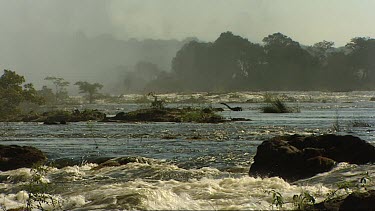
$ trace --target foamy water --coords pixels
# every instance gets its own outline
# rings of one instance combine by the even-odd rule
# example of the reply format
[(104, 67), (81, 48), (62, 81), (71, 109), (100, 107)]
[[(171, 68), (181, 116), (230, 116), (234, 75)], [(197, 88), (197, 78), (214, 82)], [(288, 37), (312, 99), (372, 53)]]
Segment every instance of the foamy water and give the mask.
[[(49, 184), (52, 198), (58, 202), (57, 208), (65, 210), (106, 210), (110, 209), (129, 210), (174, 210), (178, 209), (199, 210), (214, 210), (227, 209), (240, 210), (259, 209), (264, 210), (275, 209), (272, 204), (272, 195), (268, 192), (272, 190), (280, 193), (284, 198), (284, 209), (293, 209), (293, 195), (300, 194), (305, 191), (311, 194), (318, 201), (324, 200), (331, 191), (336, 189), (334, 182), (343, 179), (357, 182), (363, 172), (363, 167), (343, 163), (333, 170), (310, 179), (298, 181), (292, 185), (277, 177), (267, 178), (255, 178), (240, 174), (228, 174), (212, 168), (206, 168), (185, 170), (173, 165), (162, 163), (158, 164), (130, 163), (122, 166), (96, 169), (97, 164), (87, 164), (83, 166), (71, 166), (60, 169), (48, 168), (44, 182)], [(0, 194), (0, 205), (9, 209), (20, 207), (26, 203), (29, 194), (22, 189), (31, 176), (30, 169), (25, 168), (1, 173), (2, 183), (1, 189), (4, 193)], [(364, 168), (372, 176), (375, 172), (373, 166), (368, 166)], [(51, 206), (45, 205), (46, 210)]]

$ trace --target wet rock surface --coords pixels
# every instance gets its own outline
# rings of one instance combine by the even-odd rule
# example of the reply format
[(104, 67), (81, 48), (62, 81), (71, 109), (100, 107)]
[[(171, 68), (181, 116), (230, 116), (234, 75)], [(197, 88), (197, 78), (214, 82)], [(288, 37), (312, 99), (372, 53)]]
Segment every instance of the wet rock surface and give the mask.
[(103, 121), (114, 122), (187, 122), (210, 123), (216, 123), (225, 122), (226, 120), (219, 115), (218, 115), (211, 109), (200, 109), (188, 107), (186, 108), (156, 108), (142, 109), (126, 113), (125, 112), (121, 112), (110, 118), (107, 118)]
[(311, 136), (304, 136), (296, 135), (276, 137), (266, 141), (257, 147), (257, 152), (249, 172), (249, 176), (278, 176), (288, 181), (292, 181), (313, 176), (317, 174), (331, 170), (335, 166), (336, 162), (346, 162), (354, 164), (364, 164), (375, 161), (375, 147), (360, 138), (348, 135), (346, 136), (331, 135)]
[(347, 197), (343, 198), (335, 198), (331, 200), (325, 201), (322, 202), (314, 205), (313, 210), (374, 210), (375, 206), (375, 190), (368, 190), (370, 191), (362, 192), (355, 192), (348, 195)]
[(43, 152), (38, 149), (29, 146), (5, 145), (0, 145), (0, 170), (3, 171), (12, 170), (25, 167), (29, 168), (38, 163), (46, 161), (46, 157)]

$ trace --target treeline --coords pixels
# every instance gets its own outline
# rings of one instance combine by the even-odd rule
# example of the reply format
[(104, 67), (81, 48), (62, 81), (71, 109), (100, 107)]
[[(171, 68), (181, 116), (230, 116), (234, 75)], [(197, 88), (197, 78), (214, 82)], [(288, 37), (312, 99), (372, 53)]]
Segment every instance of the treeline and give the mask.
[(217, 92), (226, 91), (257, 90), (311, 90), (334, 91), (367, 90), (375, 90), (375, 39), (359, 37), (353, 39), (343, 47), (335, 48), (333, 42), (323, 41), (310, 46), (304, 46), (285, 35), (277, 33), (265, 37), (262, 44), (253, 43), (245, 38), (235, 35), (230, 32), (221, 33), (219, 38), (213, 42), (207, 42), (192, 41), (184, 45), (177, 53), (172, 62), (172, 69), (170, 73), (163, 72), (159, 73), (157, 79), (153, 80), (145, 87), (146, 91), (152, 90), (161, 92), (174, 91), (213, 91)]
[[(11, 119), (13, 115), (17, 115), (23, 112), (33, 111), (37, 109), (38, 105), (47, 104), (55, 105), (60, 104), (64, 104), (69, 102), (69, 96), (66, 88), (70, 83), (61, 78), (51, 76), (44, 79), (50, 81), (51, 81), (56, 89), (54, 93), (52, 89), (45, 86), (40, 90), (35, 89), (32, 83), (26, 83), (25, 77), (16, 73), (15, 71), (9, 70), (4, 70), (4, 73), (0, 77), (0, 121)], [(104, 85), (97, 83), (91, 83), (84, 81), (77, 81), (74, 85), (78, 86), (80, 93), (84, 93), (89, 103), (94, 103), (94, 100), (102, 96), (99, 91)]]

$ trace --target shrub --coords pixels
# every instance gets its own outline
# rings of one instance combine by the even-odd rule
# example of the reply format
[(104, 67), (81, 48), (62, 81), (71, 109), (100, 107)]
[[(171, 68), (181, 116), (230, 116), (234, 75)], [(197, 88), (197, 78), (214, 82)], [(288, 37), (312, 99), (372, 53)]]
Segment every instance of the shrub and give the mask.
[(261, 108), (262, 112), (265, 113), (288, 113), (299, 112), (299, 109), (298, 109), (295, 111), (287, 106), (284, 102), (277, 98), (269, 102), (269, 104)]

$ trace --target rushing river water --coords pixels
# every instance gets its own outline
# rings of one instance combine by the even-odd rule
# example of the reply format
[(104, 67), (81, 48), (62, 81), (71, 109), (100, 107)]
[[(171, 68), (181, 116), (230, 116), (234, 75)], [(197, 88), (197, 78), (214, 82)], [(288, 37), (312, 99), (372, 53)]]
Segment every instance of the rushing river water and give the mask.
[[(233, 100), (233, 95), (203, 96), (207, 101), (200, 104), (184, 104), (172, 103), (167, 106), (207, 106), (222, 107), (218, 102), (222, 101), (229, 102), (233, 106), (242, 106), (243, 112), (225, 111), (220, 113), (226, 118), (243, 117), (253, 121), (234, 122), (215, 124), (181, 123), (110, 123), (92, 122), (70, 123), (66, 125), (45, 125), (38, 123), (0, 123), (1, 130), (0, 144), (9, 145), (13, 144), (34, 146), (46, 153), (51, 163), (66, 166), (62, 168), (48, 168), (43, 178), (48, 183), (50, 196), (58, 202), (58, 207), (50, 204), (44, 208), (68, 210), (120, 210), (193, 209), (197, 210), (240, 209), (272, 209), (272, 195), (268, 191), (273, 190), (282, 194), (286, 203), (283, 208), (292, 208), (292, 196), (307, 191), (319, 201), (323, 200), (327, 194), (336, 188), (336, 184), (341, 181), (357, 181), (366, 171), (371, 177), (375, 172), (375, 168), (371, 165), (358, 166), (341, 163), (332, 171), (290, 184), (279, 178), (254, 178), (247, 175), (258, 145), (263, 141), (276, 135), (293, 134), (317, 135), (328, 133), (351, 134), (375, 144), (375, 103), (369, 100), (375, 93), (368, 92), (338, 93), (299, 92), (286, 94), (296, 100), (287, 105), (300, 108), (301, 113), (277, 114), (263, 114), (259, 109), (264, 103), (245, 103), (257, 98), (261, 94), (253, 93), (236, 93), (236, 101)], [(25, 188), (34, 172), (24, 168), (12, 171), (0, 172), (0, 206), (5, 209), (16, 208), (26, 204), (28, 196)], [(94, 162), (100, 158), (135, 156), (139, 161), (120, 166), (99, 168)], [(138, 104), (108, 104), (95, 106), (107, 113), (114, 114), (120, 110), (127, 111), (139, 108)], [(356, 123), (367, 123), (371, 127), (357, 127)], [(333, 131), (333, 125), (340, 129), (338, 132)]]

